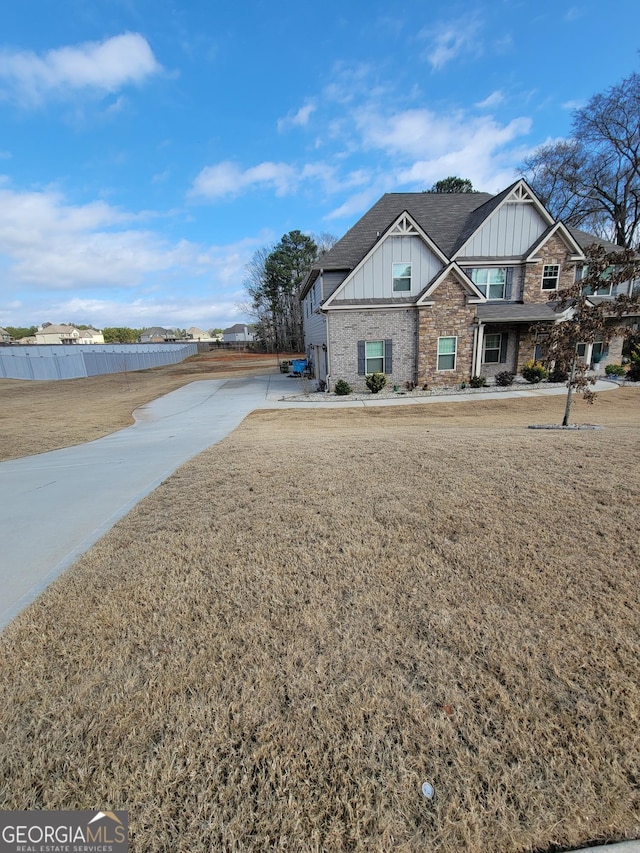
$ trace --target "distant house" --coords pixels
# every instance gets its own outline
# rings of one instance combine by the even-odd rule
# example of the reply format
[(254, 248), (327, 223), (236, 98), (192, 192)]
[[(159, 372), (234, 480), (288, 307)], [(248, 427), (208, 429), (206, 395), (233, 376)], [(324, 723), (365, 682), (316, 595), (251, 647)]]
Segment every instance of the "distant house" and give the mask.
[(209, 333), (202, 330), (197, 327), (192, 327), (187, 330), (187, 339), (195, 341), (213, 341), (214, 339)]
[(56, 325), (52, 324), (38, 329), (35, 335), (35, 343), (40, 344), (52, 344), (56, 345), (65, 344), (104, 344), (104, 338), (101, 331), (93, 329), (78, 330), (77, 328), (71, 325), (62, 324)]
[(174, 331), (160, 327), (151, 327), (143, 331), (140, 336), (140, 343), (160, 343), (175, 342), (176, 338)]
[(4, 328), (0, 327), (0, 345), (6, 345), (11, 343), (12, 339), (10, 334)]
[(255, 335), (253, 331), (249, 326), (241, 324), (236, 324), (231, 327), (223, 331), (223, 342), (228, 343), (249, 342), (254, 341)]

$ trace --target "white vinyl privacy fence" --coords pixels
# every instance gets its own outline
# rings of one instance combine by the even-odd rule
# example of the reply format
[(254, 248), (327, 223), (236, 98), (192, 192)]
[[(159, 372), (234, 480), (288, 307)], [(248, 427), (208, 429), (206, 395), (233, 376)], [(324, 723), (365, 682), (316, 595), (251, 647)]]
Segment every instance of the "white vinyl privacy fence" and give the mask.
[(72, 379), (97, 375), (141, 370), (180, 362), (197, 353), (197, 343), (178, 343), (174, 344), (94, 345), (43, 345), (0, 347), (0, 378), (44, 380)]

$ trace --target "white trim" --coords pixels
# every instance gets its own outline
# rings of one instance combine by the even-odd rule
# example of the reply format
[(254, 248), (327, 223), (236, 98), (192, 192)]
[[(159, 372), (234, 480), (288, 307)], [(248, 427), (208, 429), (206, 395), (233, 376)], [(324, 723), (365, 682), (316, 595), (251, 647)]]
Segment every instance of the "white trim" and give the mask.
[(417, 300), (416, 305), (422, 305), (427, 303), (427, 299), (433, 295), (436, 290), (449, 274), (453, 273), (459, 282), (470, 297), (469, 302), (478, 302), (483, 303), (487, 301), (486, 299), (459, 265), (454, 260), (441, 270), (422, 296)]
[[(436, 364), (436, 372), (444, 373), (445, 372), (455, 371), (457, 363), (457, 347), (458, 335), (439, 335), (437, 341)], [(439, 368), (439, 360), (441, 356), (450, 356), (452, 353), (445, 353), (441, 354), (439, 351), (440, 341), (444, 339), (454, 339), (455, 343), (455, 347), (453, 355), (454, 359), (453, 367), (449, 368)]]
[[(550, 264), (544, 264), (543, 266), (541, 278), (541, 284), (540, 286), (541, 292), (548, 293), (557, 291), (559, 287), (561, 264), (559, 263), (554, 263)], [(545, 270), (550, 267), (554, 267), (557, 269), (557, 273), (555, 277), (556, 283), (554, 287), (543, 287), (544, 282), (546, 277), (548, 279), (552, 278), (549, 275), (545, 276)]]
[[(570, 257), (571, 261), (580, 260), (584, 260), (585, 256), (580, 246), (562, 222), (557, 222), (535, 247), (536, 254), (541, 250), (551, 237), (559, 233), (568, 249), (574, 250), (574, 254)], [(538, 257), (534, 257), (531, 252), (525, 259), (526, 262), (535, 261), (541, 262), (542, 258)], [(577, 255), (575, 252), (577, 249)]]
[[(378, 304), (373, 305), (360, 303), (359, 304), (339, 305), (323, 306), (318, 310), (322, 313), (333, 311), (360, 310), (407, 310), (416, 307), (416, 302), (407, 300), (407, 302), (403, 304), (392, 303)], [(433, 302), (427, 304), (434, 304)]]

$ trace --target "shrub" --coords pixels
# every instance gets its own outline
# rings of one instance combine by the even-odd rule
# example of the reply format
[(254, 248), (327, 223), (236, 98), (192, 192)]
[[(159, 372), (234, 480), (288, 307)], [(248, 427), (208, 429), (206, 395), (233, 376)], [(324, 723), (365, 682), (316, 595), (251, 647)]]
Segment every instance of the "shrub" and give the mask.
[(507, 371), (503, 371), (495, 374), (495, 381), (496, 385), (504, 387), (512, 385), (514, 380), (514, 373)]
[(636, 382), (640, 382), (640, 361), (636, 362), (633, 362), (630, 367), (626, 374), (626, 379), (630, 381)]
[(340, 379), (336, 381), (334, 389), (336, 395), (343, 396), (348, 395), (352, 393), (352, 387), (344, 380)]
[(568, 371), (564, 367), (560, 365), (555, 365), (549, 376), (549, 381), (556, 383), (564, 382), (568, 379), (569, 375)]
[(407, 391), (411, 391), (415, 390), (417, 386), (417, 382), (410, 380), (409, 380), (405, 382), (405, 387)]
[(378, 393), (387, 383), (387, 378), (383, 373), (375, 372), (374, 373), (366, 375), (365, 380), (365, 384), (372, 394)]
[(605, 373), (610, 376), (612, 375), (617, 376), (624, 376), (626, 372), (625, 367), (621, 364), (609, 364), (605, 366)]
[(525, 364), (521, 372), (524, 379), (528, 382), (532, 384), (538, 383), (542, 381), (547, 380), (549, 373), (547, 369), (543, 365), (532, 360)]
[(626, 375), (627, 380), (635, 382), (640, 382), (640, 345), (636, 345), (631, 350), (629, 356), (630, 365)]
[(487, 386), (487, 381), (485, 376), (480, 375), (478, 376), (472, 376), (469, 381), (469, 386), (472, 388), (481, 388)]

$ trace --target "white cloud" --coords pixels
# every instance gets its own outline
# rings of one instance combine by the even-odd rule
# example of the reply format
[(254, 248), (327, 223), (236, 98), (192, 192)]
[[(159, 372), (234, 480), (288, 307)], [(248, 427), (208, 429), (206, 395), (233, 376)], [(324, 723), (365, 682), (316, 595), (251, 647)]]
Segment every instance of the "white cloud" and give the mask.
[(497, 106), (504, 102), (505, 98), (504, 93), (500, 90), (496, 90), (482, 101), (476, 103), (475, 106), (482, 109), (489, 109)]
[(441, 23), (435, 27), (422, 30), (419, 36), (429, 40), (429, 46), (426, 51), (425, 56), (435, 70), (440, 70), (447, 64), (464, 53), (477, 54), (479, 44), (477, 36), (479, 28), (478, 22), (473, 17), (469, 19), (458, 19), (453, 21)]
[(585, 102), (583, 100), (576, 99), (570, 100), (565, 102), (561, 105), (563, 109), (567, 110), (571, 110), (571, 111), (580, 109), (584, 106)]
[(230, 160), (215, 165), (205, 167), (197, 176), (194, 181), (191, 192), (191, 196), (200, 196), (211, 199), (242, 194), (246, 191), (257, 187), (274, 189), (277, 195), (281, 196), (292, 192), (298, 181), (296, 170), (291, 166), (285, 163), (264, 162), (244, 170)]
[(184, 240), (170, 241), (154, 231), (136, 226), (151, 217), (149, 213), (132, 214), (99, 201), (83, 205), (71, 205), (56, 191), (20, 192), (0, 187), (0, 262), (4, 268), (2, 282), (3, 298), (10, 299), (10, 289), (27, 287), (41, 291), (57, 291), (74, 289), (117, 288), (134, 289), (157, 280), (193, 279), (200, 277), (215, 278), (222, 286), (235, 285), (252, 251), (266, 238), (264, 233), (228, 246), (203, 246)]
[(291, 127), (304, 127), (308, 125), (311, 116), (316, 109), (315, 103), (305, 103), (296, 113), (287, 115), (286, 117), (278, 120), (277, 125), (278, 131), (282, 132)]
[[(204, 297), (172, 298), (142, 298), (118, 300), (73, 297), (67, 300), (41, 301), (36, 309), (33, 322), (90, 322), (97, 328), (125, 325), (136, 328), (159, 326), (174, 328), (188, 328), (194, 325), (204, 329), (229, 326), (244, 319), (235, 301), (230, 299), (213, 299)], [(22, 317), (25, 309), (22, 305), (18, 316)], [(11, 321), (6, 325), (15, 325)]]
[(140, 84), (151, 75), (159, 73), (162, 69), (145, 38), (138, 33), (126, 33), (98, 42), (88, 42), (78, 45), (51, 50), (41, 55), (28, 51), (0, 50), (0, 84), (5, 97), (15, 99), (25, 106), (35, 106), (52, 93), (62, 98), (80, 90), (93, 90), (103, 93), (112, 93), (129, 84)]
[(193, 198), (201, 197), (214, 200), (225, 197), (234, 196), (261, 189), (273, 189), (278, 197), (294, 194), (305, 184), (311, 182), (318, 183), (328, 192), (343, 186), (342, 180), (337, 179), (335, 168), (321, 162), (296, 166), (282, 162), (276, 163), (269, 161), (244, 169), (229, 160), (205, 168), (196, 176), (189, 194)]

